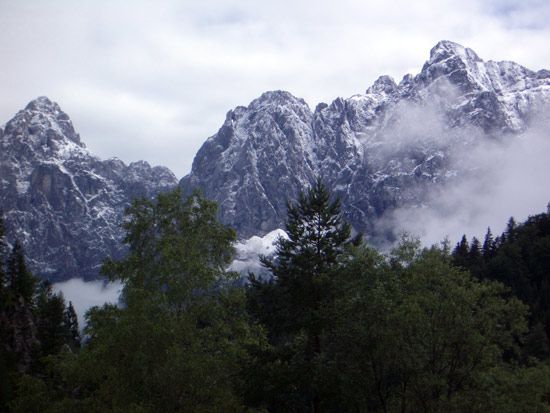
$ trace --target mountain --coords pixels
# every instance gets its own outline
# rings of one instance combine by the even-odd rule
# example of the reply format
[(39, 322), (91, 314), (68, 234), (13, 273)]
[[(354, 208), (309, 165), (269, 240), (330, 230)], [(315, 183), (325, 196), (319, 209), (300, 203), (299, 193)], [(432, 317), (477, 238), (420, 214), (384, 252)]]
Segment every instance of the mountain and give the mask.
[(476, 173), (478, 166), (464, 161), (468, 151), (483, 141), (504, 141), (527, 130), (532, 121), (550, 102), (550, 71), (543, 70), (535, 72), (512, 62), (483, 61), (474, 51), (449, 41), (441, 41), (431, 50), (429, 59), (416, 76), (406, 75), (398, 84), (389, 76), (382, 76), (364, 93), (346, 99), (338, 98), (330, 104), (321, 103), (312, 111), (305, 101), (283, 91), (266, 92), (245, 107), (240, 106), (228, 112), (222, 127), (202, 145), (194, 160), (191, 172), (180, 181), (181, 188), (188, 192), (195, 187), (201, 188), (205, 195), (219, 203), (221, 221), (234, 227), (242, 238), (265, 234), (284, 225), (287, 199), (292, 199), (318, 176), (341, 198), (344, 215), (357, 231), (365, 232), (373, 239), (382, 240), (395, 235), (376, 224), (387, 214), (399, 207), (421, 207), (429, 200), (427, 195)]
[[(220, 221), (237, 229), (240, 239), (268, 235), (265, 242), (271, 246), (274, 230), (284, 227), (287, 203), (319, 176), (341, 200), (343, 213), (355, 230), (366, 233), (372, 242), (380, 244), (395, 236), (395, 228), (383, 224), (399, 208), (423, 208), (442, 191), (481, 174), (484, 166), (471, 153), (484, 142), (506, 142), (520, 137), (550, 106), (550, 70), (532, 71), (512, 62), (483, 61), (474, 51), (452, 42), (442, 40), (432, 49), (428, 60), (417, 75), (407, 75), (398, 83), (388, 76), (381, 76), (365, 93), (318, 104), (313, 111), (305, 101), (283, 91), (266, 92), (246, 106), (240, 106), (228, 112), (224, 123), (216, 134), (208, 138), (195, 156), (191, 173), (178, 181), (185, 194), (199, 187), (207, 197), (218, 202)], [(108, 256), (117, 257), (123, 253), (121, 223), (124, 209), (135, 196), (151, 197), (178, 184), (174, 174), (164, 167), (153, 167), (142, 161), (127, 165), (117, 159), (102, 160), (92, 154), (82, 142), (67, 114), (48, 98), (42, 97), (31, 102), (0, 130), (0, 205), (6, 217), (8, 230), (23, 242), (32, 271), (54, 281), (75, 277), (96, 278), (101, 261)], [(241, 245), (235, 267), (245, 268), (255, 245), (264, 245), (257, 238)]]
[(102, 261), (109, 256), (118, 257), (123, 251), (121, 244), (123, 233), (120, 227), (124, 210), (132, 198), (141, 196), (152, 197), (158, 192), (175, 187), (178, 181), (171, 171), (163, 167), (152, 167), (146, 162), (140, 161), (127, 165), (117, 159), (102, 160), (90, 153), (76, 132), (68, 115), (62, 111), (58, 105), (44, 96), (32, 101), (0, 130), (0, 205), (4, 213), (9, 234), (14, 234), (24, 245), (30, 268), (37, 274), (55, 281), (78, 276), (87, 279), (96, 278)]

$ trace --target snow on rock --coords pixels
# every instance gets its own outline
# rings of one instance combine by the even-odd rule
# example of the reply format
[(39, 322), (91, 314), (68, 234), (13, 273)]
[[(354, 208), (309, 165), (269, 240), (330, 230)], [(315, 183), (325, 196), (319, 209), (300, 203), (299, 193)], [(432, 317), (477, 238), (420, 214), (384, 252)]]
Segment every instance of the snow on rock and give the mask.
[(387, 238), (393, 236), (378, 229), (376, 223), (389, 211), (398, 207), (423, 205), (429, 192), (457, 182), (473, 172), (463, 165), (459, 155), (467, 152), (481, 141), (513, 136), (526, 130), (532, 117), (550, 103), (550, 71), (534, 72), (513, 62), (485, 62), (472, 50), (450, 41), (441, 41), (431, 50), (429, 58), (418, 75), (405, 75), (399, 84), (387, 76), (382, 76), (363, 94), (357, 94), (347, 99), (338, 98), (329, 104), (319, 103), (313, 113), (304, 101), (284, 91), (267, 92), (246, 107), (240, 106), (229, 112), (220, 130), (206, 141), (195, 157), (191, 172), (179, 182), (185, 192), (199, 186), (206, 195), (219, 203), (221, 221), (236, 228), (240, 237), (247, 238), (253, 235), (263, 235), (283, 225), (286, 215), (286, 201), (293, 199), (319, 175), (341, 200), (345, 218), (358, 230), (375, 237)]
[[(379, 223), (395, 209), (424, 207), (433, 195), (481, 172), (483, 167), (468, 160), (469, 153), (481, 143), (513, 139), (528, 129), (536, 115), (550, 107), (550, 70), (532, 71), (516, 63), (484, 61), (472, 50), (450, 41), (441, 41), (431, 50), (429, 58), (418, 75), (406, 74), (399, 83), (384, 75), (363, 93), (317, 105), (313, 111), (304, 100), (284, 91), (266, 92), (246, 106), (239, 106), (228, 112), (221, 128), (203, 144), (194, 159), (191, 172), (179, 182), (185, 195), (198, 186), (206, 197), (219, 203), (219, 220), (236, 229), (240, 238), (249, 240), (237, 245), (238, 255), (232, 269), (259, 268), (255, 251), (269, 251), (272, 231), (283, 227), (287, 212), (287, 200), (295, 200), (300, 192), (320, 177), (341, 201), (344, 217), (355, 229), (383, 242), (395, 235)], [(118, 257), (122, 252), (120, 223), (125, 206), (136, 196), (150, 197), (178, 183), (167, 168), (153, 167), (143, 160), (126, 165), (118, 159), (101, 160), (89, 152), (67, 116), (56, 103), (43, 96), (31, 102), (0, 130), (0, 205), (4, 211), (9, 229), (24, 243), (32, 270), (55, 281), (77, 276), (87, 279), (96, 277), (101, 261), (107, 256)]]
[(76, 132), (68, 115), (62, 111), (58, 105), (45, 97), (39, 97), (31, 102), (3, 127), (0, 136), (0, 205), (4, 212), (9, 233), (23, 243), (31, 269), (37, 274), (55, 281), (76, 277), (88, 279), (97, 277), (101, 262), (107, 257), (118, 257), (123, 253), (121, 221), (124, 210), (132, 198), (140, 196), (152, 197), (159, 191), (174, 187), (177, 183), (175, 176), (165, 167), (152, 167), (145, 162), (136, 162), (126, 166), (122, 161), (115, 159), (103, 161), (90, 153)]

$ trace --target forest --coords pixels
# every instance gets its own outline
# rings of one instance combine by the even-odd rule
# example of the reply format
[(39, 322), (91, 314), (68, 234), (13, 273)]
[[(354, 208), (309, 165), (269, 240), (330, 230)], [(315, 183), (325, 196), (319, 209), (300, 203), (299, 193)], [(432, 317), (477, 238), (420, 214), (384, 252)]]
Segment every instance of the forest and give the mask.
[(479, 412), (550, 412), (550, 210), (517, 223), (511, 218), (504, 233), (494, 237), (489, 228), (483, 241), (465, 236), (454, 247), (447, 241), (424, 248), (417, 239), (406, 235), (390, 253), (384, 254), (366, 244), (362, 234), (352, 235), (351, 227), (343, 220), (338, 202), (320, 180), (287, 205), (286, 238), (278, 238), (275, 257), (260, 257), (271, 278), (249, 274), (244, 287), (240, 275), (227, 270), (234, 254), (235, 232), (216, 220), (217, 205), (196, 192), (184, 200), (179, 190), (159, 194), (154, 200), (136, 199), (127, 210), (124, 224), (128, 254), (121, 260), (106, 259), (101, 271), (104, 278), (124, 284), (119, 304), (92, 308), (86, 315), (84, 330), (79, 329), (74, 308), (45, 281), (40, 281), (27, 268), (21, 243), (8, 248), (4, 226), (0, 224), (0, 411), (15, 412)]

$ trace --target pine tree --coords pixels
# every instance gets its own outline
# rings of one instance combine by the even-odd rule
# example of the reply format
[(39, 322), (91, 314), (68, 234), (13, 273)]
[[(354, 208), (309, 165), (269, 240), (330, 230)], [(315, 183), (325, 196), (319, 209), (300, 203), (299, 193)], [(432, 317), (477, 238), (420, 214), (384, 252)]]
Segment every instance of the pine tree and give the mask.
[(61, 293), (54, 294), (51, 284), (47, 281), (43, 281), (40, 286), (36, 302), (36, 319), (38, 331), (38, 337), (41, 344), (41, 354), (45, 356), (58, 353), (66, 342), (66, 338), (64, 322), (65, 301)]
[(467, 269), (469, 268), (469, 257), (470, 247), (465, 234), (461, 240), (456, 246), (452, 253), (453, 263), (455, 265), (462, 268)]
[(64, 323), (66, 330), (68, 334), (68, 343), (71, 348), (80, 348), (81, 344), (81, 339), (80, 335), (77, 315), (73, 305), (70, 300), (64, 312)]
[[(322, 335), (327, 322), (325, 308), (330, 306), (333, 289), (332, 283), (335, 272), (339, 265), (339, 258), (344, 252), (347, 244), (360, 242), (360, 235), (353, 240), (350, 238), (351, 228), (341, 217), (339, 199), (331, 201), (329, 192), (319, 178), (310, 189), (300, 195), (297, 203), (288, 203), (288, 216), (286, 224), (287, 239), (281, 238), (277, 241), (275, 259), (261, 258), (261, 262), (273, 275), (273, 283), (261, 283), (253, 277), (249, 294), (249, 299), (257, 311), (255, 315), (262, 321), (268, 321), (267, 327), (271, 335), (272, 342), (281, 349), (294, 348), (286, 356), (291, 358), (290, 369), (298, 377), (294, 397), (306, 404), (299, 406), (286, 407), (319, 411), (321, 403), (321, 393), (314, 383), (316, 379), (315, 366), (316, 360), (322, 352)], [(261, 314), (268, 309), (273, 313), (266, 319)]]
[(494, 256), (495, 247), (495, 243), (490, 227), (487, 227), (487, 232), (485, 236), (482, 248), (482, 255), (484, 259), (484, 260), (488, 260)]
[(272, 272), (276, 284), (286, 293), (288, 312), (295, 315), (289, 321), (288, 328), (293, 331), (311, 327), (319, 324), (319, 310), (329, 291), (331, 273), (337, 264), (339, 255), (343, 253), (345, 245), (350, 242), (351, 227), (341, 217), (339, 200), (330, 201), (330, 194), (321, 181), (317, 181), (306, 193), (301, 193), (296, 204), (288, 203), (288, 216), (286, 227), (288, 239), (281, 238), (277, 241), (276, 260), (261, 257), (262, 264)]
[(14, 296), (23, 298), (26, 303), (30, 304), (32, 303), (35, 292), (37, 281), (33, 274), (28, 270), (25, 261), (23, 248), (20, 242), (16, 240), (7, 263), (7, 276), (9, 283), (10, 290)]
[(481, 245), (479, 240), (475, 237), (473, 237), (470, 245), (470, 249), (468, 255), (468, 267), (471, 273), (476, 276), (480, 275), (482, 271), (483, 261), (481, 250)]
[(513, 242), (515, 239), (516, 232), (517, 226), (515, 219), (512, 217), (510, 217), (508, 222), (507, 225), (505, 233), (506, 234), (506, 238), (509, 242)]

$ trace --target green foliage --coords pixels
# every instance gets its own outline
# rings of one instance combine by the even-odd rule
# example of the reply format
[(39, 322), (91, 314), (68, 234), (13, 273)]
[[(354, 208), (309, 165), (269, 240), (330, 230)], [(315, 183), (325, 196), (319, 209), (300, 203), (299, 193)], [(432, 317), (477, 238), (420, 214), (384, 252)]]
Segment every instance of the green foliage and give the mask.
[(550, 233), (550, 214), (540, 214), (530, 217), (525, 223), (517, 224), (513, 218), (509, 219), (505, 232), (494, 241), (489, 229), (484, 242), (482, 260), (470, 260), (461, 264), (456, 258), (456, 249), (454, 254), (456, 264), (468, 269), (479, 278), (496, 280), (508, 286), (514, 295), (530, 306), (529, 321), (531, 329), (524, 348), (524, 359), (534, 356), (540, 359), (546, 359), (550, 357), (550, 299)]
[[(274, 288), (278, 289), (280, 307), (277, 311), (283, 312), (283, 316), (278, 319), (286, 324), (280, 326), (283, 330), (280, 334), (291, 334), (305, 329), (312, 336), (318, 335), (322, 321), (321, 309), (325, 301), (330, 300), (331, 278), (338, 263), (338, 258), (344, 251), (345, 246), (350, 243), (350, 226), (341, 219), (338, 199), (330, 202), (330, 195), (319, 179), (306, 193), (301, 193), (296, 205), (288, 204), (288, 219), (286, 225), (288, 239), (278, 238), (276, 245), (276, 259), (272, 260), (262, 257), (262, 264), (271, 271), (274, 281)], [(253, 286), (263, 288), (252, 278)], [(259, 308), (258, 318), (264, 310)]]
[[(216, 222), (216, 206), (195, 193), (183, 202), (179, 190), (160, 195), (154, 200), (138, 200), (128, 210), (124, 225), (129, 253), (122, 261), (107, 260), (102, 271), (111, 279), (123, 282), (122, 304), (92, 308), (87, 314), (86, 341), (81, 345), (73, 304), (66, 306), (62, 296), (54, 294), (48, 284), (39, 284), (26, 269), (21, 246), (17, 244), (9, 258), (0, 291), (0, 410), (14, 412), (213, 412), (224, 411), (320, 412), (550, 412), (549, 318), (550, 218), (546, 213), (518, 225), (511, 219), (504, 234), (494, 239), (489, 228), (482, 245), (475, 237), (469, 244), (465, 235), (451, 254), (447, 240), (440, 247), (421, 248), (418, 240), (405, 235), (399, 245), (386, 256), (350, 238), (350, 228), (340, 217), (339, 206), (319, 180), (293, 204), (289, 204), (287, 225), (288, 239), (278, 239), (275, 259), (260, 258), (274, 277), (266, 282), (251, 275), (248, 289), (237, 287), (236, 275), (225, 271), (233, 253), (234, 232)], [(27, 336), (16, 349), (14, 337), (21, 337)], [(527, 307), (514, 294), (530, 305), (529, 324)]]
[(67, 387), (64, 398), (58, 399), (56, 403), (71, 403), (81, 411), (139, 412), (220, 411), (243, 411), (243, 372), (250, 363), (249, 348), (262, 346), (262, 331), (250, 324), (246, 313), (244, 290), (232, 286), (234, 275), (225, 271), (233, 250), (234, 232), (218, 223), (215, 218), (216, 206), (196, 193), (182, 203), (179, 190), (157, 196), (155, 201), (136, 200), (128, 210), (125, 225), (129, 253), (122, 261), (107, 261), (103, 270), (111, 279), (123, 281), (123, 306), (106, 305), (88, 312), (85, 332), (89, 339), (76, 357), (67, 357), (59, 374)]
[(47, 357), (59, 353), (66, 344), (70, 344), (68, 337), (68, 329), (64, 319), (65, 303), (62, 295), (53, 293), (50, 284), (46, 282), (41, 283), (27, 268), (22, 245), (16, 241), (8, 257), (3, 224), (0, 218), (0, 310), (0, 411), (44, 411), (46, 404), (40, 402), (45, 396), (48, 385), (42, 378), (46, 375)]
[(450, 265), (449, 257), (437, 248), (418, 251), (407, 265), (395, 265), (396, 259), (389, 263), (374, 251), (361, 247), (354, 252), (349, 263), (340, 273), (338, 297), (333, 314), (333, 327), (325, 339), (328, 347), (324, 362), (334, 382), (326, 384), (333, 388), (338, 387), (333, 409), (368, 411), (487, 411), (473, 402), (482, 400), (487, 394), (480, 395), (479, 383), (495, 368), (501, 365), (504, 351), (516, 351), (516, 339), (526, 331), (525, 319), (526, 308), (517, 299), (502, 299), (503, 286), (493, 283), (482, 283)]
[(80, 348), (81, 344), (81, 340), (79, 327), (77, 315), (75, 310), (71, 301), (70, 300), (64, 312), (64, 321), (65, 331), (68, 336), (68, 342), (70, 346), (73, 350)]
[(22, 244), (18, 241), (16, 241), (7, 262), (7, 276), (11, 292), (16, 298), (21, 297), (26, 303), (31, 304), (34, 296), (37, 284), (37, 278), (28, 270), (25, 262)]
[[(259, 389), (263, 394), (259, 398), (268, 399), (267, 405), (274, 410), (319, 410), (322, 396), (319, 381), (318, 360), (323, 350), (321, 338), (327, 323), (326, 310), (333, 300), (333, 280), (336, 270), (340, 265), (339, 259), (352, 241), (350, 237), (350, 226), (341, 219), (339, 200), (331, 201), (329, 191), (318, 179), (307, 192), (301, 193), (296, 204), (288, 203), (288, 216), (286, 224), (288, 239), (279, 238), (276, 245), (276, 255), (274, 261), (262, 256), (262, 263), (273, 275), (273, 282), (261, 282), (251, 275), (248, 296), (249, 309), (255, 318), (266, 326), (273, 347), (259, 359), (263, 365), (256, 367), (264, 377), (255, 380), (268, 380), (269, 386), (265, 389)], [(257, 395), (251, 395), (251, 399), (259, 399)], [(359, 236), (354, 242), (359, 242)]]
[(69, 327), (65, 321), (65, 313), (66, 309), (65, 302), (62, 293), (54, 294), (50, 283), (46, 281), (41, 284), (35, 299), (35, 308), (37, 331), (37, 337), (40, 342), (40, 350), (42, 357), (50, 355), (57, 354), (61, 349), (63, 345), (71, 343)]

